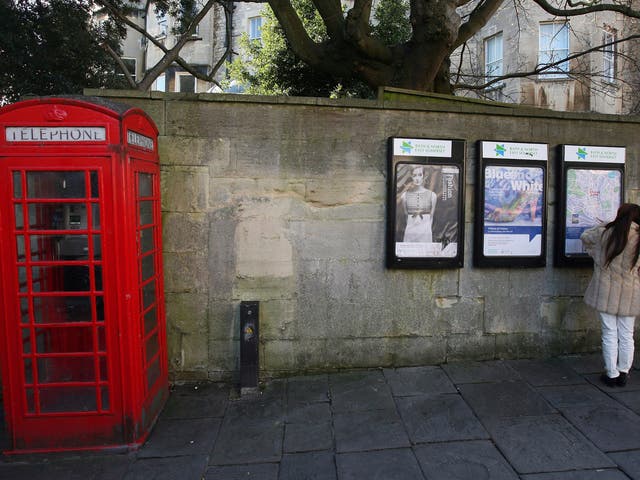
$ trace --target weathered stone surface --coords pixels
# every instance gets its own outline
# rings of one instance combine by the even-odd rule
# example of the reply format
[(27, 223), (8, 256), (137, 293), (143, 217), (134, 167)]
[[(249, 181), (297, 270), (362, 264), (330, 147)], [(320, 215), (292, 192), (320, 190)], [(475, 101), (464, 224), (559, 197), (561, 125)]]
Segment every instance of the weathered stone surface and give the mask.
[[(399, 104), (380, 101), (181, 95), (139, 95), (125, 92), (122, 100), (147, 110), (159, 125), (165, 280), (171, 372), (177, 378), (232, 376), (238, 365), (238, 306), (241, 300), (261, 301), (261, 367), (264, 373), (381, 366), (408, 366), (456, 360), (535, 357), (599, 349), (599, 325), (594, 313), (581, 302), (591, 269), (553, 267), (557, 207), (557, 144), (591, 144), (605, 132), (608, 144), (627, 145), (628, 167), (625, 190), (629, 200), (639, 199), (638, 119), (572, 114), (454, 102)], [(387, 140), (393, 136), (466, 139), (464, 177), (464, 267), (451, 269), (385, 269), (388, 176)], [(475, 205), (477, 140), (496, 137), (486, 132), (500, 132), (500, 140), (547, 142), (550, 155), (548, 172), (546, 266), (541, 268), (474, 268), (474, 227), (479, 208)], [(187, 316), (176, 313), (187, 308), (179, 295), (197, 294)], [(119, 92), (105, 92), (116, 100)]]

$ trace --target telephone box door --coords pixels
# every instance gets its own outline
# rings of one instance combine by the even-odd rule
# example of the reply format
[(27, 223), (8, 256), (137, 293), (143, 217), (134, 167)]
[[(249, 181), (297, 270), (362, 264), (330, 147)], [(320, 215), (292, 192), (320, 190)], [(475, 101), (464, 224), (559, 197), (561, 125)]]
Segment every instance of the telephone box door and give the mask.
[(0, 218), (6, 227), (1, 243), (9, 250), (3, 257), (2, 266), (7, 314), (6, 331), (9, 358), (20, 359), (21, 365), (9, 372), (11, 404), (14, 421), (13, 444), (15, 449), (35, 449), (55, 445), (62, 450), (68, 445), (78, 445), (82, 437), (91, 445), (114, 445), (123, 434), (122, 397), (117, 338), (115, 276), (115, 253), (104, 247), (113, 244), (113, 198), (110, 157), (85, 158), (5, 158), (0, 164)]

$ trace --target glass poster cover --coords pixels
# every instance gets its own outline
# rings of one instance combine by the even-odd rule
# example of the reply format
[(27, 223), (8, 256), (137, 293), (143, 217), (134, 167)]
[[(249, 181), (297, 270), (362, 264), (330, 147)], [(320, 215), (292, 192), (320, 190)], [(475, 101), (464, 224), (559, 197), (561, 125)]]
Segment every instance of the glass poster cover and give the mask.
[(558, 231), (556, 235), (556, 266), (569, 266), (590, 265), (591, 261), (583, 248), (580, 237), (585, 230), (614, 219), (617, 211), (623, 200), (625, 149), (620, 147), (587, 146), (561, 145), (560, 185), (558, 189), (560, 195), (558, 221)]
[(524, 267), (545, 266), (546, 201), (546, 181), (548, 154), (547, 144), (533, 143), (501, 142), (481, 141), (478, 148), (479, 154), (477, 169), (478, 178), (476, 196), (475, 234), (474, 247), (474, 265), (482, 267)]
[(485, 256), (539, 256), (542, 250), (542, 233), (544, 186), (544, 169), (539, 167), (524, 167), (494, 165), (485, 167), (484, 202), (484, 233), (483, 252)]
[(389, 189), (387, 237), (387, 266), (404, 268), (437, 268), (461, 266), (463, 251), (463, 227), (462, 214), (464, 155), (464, 142), (452, 140), (404, 139), (391, 138), (389, 148)]

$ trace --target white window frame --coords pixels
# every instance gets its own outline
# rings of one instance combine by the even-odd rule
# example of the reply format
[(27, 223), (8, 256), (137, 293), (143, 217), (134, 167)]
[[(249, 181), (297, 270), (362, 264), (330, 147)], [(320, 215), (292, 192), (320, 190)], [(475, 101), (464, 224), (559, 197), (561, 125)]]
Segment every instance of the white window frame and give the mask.
[[(503, 75), (503, 36), (502, 32), (500, 32), (484, 39), (484, 63), (485, 83)], [(489, 88), (495, 88), (495, 84)]]
[(261, 33), (263, 20), (263, 16), (248, 17), (248, 32), (250, 40), (261, 40)]
[(152, 90), (155, 91), (166, 92), (166, 78), (165, 74), (162, 74), (157, 77), (153, 84)]
[[(568, 57), (570, 49), (569, 40), (569, 22), (542, 22), (539, 27), (539, 66), (547, 65)], [(568, 77), (570, 66), (567, 60), (555, 66), (540, 73), (539, 77), (545, 79), (563, 79)]]
[(163, 38), (167, 37), (168, 31), (168, 22), (167, 15), (165, 14), (159, 14), (156, 16), (158, 29), (158, 35), (157, 33), (156, 38)]
[[(129, 69), (129, 65), (126, 65), (129, 72), (134, 80), (137, 80), (137, 59), (133, 57), (121, 57), (121, 60), (126, 64), (125, 60), (126, 61), (133, 61), (133, 69)], [(124, 73), (121, 74), (124, 76)]]
[[(610, 83), (614, 83), (616, 79), (616, 59), (617, 49), (615, 44), (610, 45), (603, 46), (603, 71), (602, 75), (605, 82)], [(617, 40), (616, 32), (605, 30), (603, 36), (603, 45), (614, 42)]]
[[(175, 76), (174, 87), (174, 92), (193, 93), (197, 93), (197, 80), (194, 76), (189, 73), (185, 72), (176, 72)], [(182, 77), (189, 77), (193, 78), (194, 82), (194, 87), (193, 91), (184, 91), (180, 89), (181, 84), (180, 79)]]

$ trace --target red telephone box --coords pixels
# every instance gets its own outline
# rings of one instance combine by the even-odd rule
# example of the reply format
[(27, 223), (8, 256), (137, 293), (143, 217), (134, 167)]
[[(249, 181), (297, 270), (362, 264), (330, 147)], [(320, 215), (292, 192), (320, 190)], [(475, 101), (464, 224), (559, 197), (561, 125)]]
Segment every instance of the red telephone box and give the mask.
[(168, 387), (161, 245), (160, 189), (156, 126), (143, 111), (99, 99), (79, 98), (45, 98), (16, 103), (0, 109), (0, 362), (6, 423), (11, 443), (10, 453), (139, 446), (146, 438), (168, 395)]

